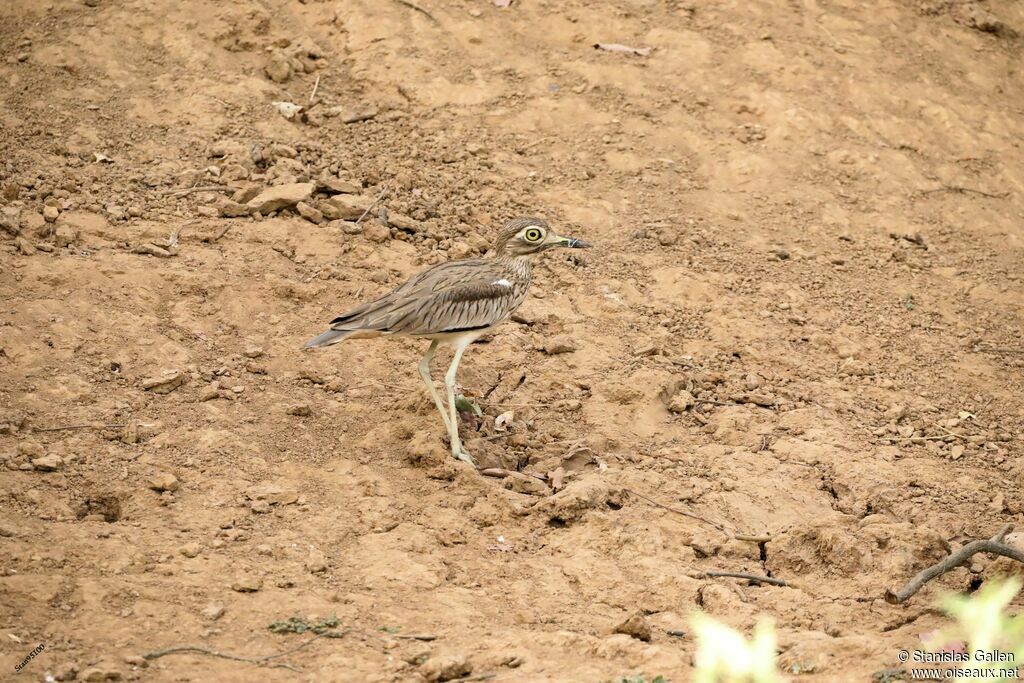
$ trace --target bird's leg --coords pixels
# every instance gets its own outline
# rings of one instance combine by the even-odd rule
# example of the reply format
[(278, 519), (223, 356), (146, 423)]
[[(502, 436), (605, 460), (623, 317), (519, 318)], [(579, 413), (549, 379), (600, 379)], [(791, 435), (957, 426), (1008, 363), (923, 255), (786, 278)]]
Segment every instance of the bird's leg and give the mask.
[(445, 425), (448, 432), (451, 433), (452, 429), (446, 409), (435, 387), (430, 371), (430, 363), (438, 346), (438, 341), (434, 340), (422, 358), (419, 364), (419, 371), (432, 397)]
[(460, 345), (455, 348), (452, 362), (445, 376), (445, 380), (449, 411), (449, 431), (452, 454), (456, 458), (475, 466), (472, 456), (465, 452), (462, 447), (458, 429), (459, 421), (454, 391), (457, 369), (466, 345)]

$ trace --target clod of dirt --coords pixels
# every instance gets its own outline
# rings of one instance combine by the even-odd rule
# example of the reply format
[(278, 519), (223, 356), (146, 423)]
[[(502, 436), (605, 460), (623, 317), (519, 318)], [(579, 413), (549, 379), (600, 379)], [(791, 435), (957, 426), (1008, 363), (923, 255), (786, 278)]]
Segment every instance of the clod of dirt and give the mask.
[(33, 459), (31, 462), (34, 469), (40, 471), (55, 471), (60, 469), (63, 467), (64, 463), (63, 459), (56, 455), (48, 454), (41, 457)]
[(291, 183), (267, 188), (246, 203), (250, 208), (259, 213), (266, 214), (285, 208), (290, 208), (302, 201), (306, 201), (313, 193), (315, 186), (311, 183)]
[(277, 83), (285, 83), (292, 77), (292, 67), (290, 59), (284, 54), (276, 51), (271, 57), (264, 69), (264, 71), (268, 78)]
[(289, 505), (298, 502), (298, 494), (295, 490), (272, 484), (264, 484), (251, 487), (244, 494), (247, 499), (254, 501), (264, 501), (270, 504), (277, 505)]
[(323, 221), (323, 213), (306, 202), (299, 202), (296, 206), (298, 213), (304, 218), (317, 225)]
[(650, 642), (652, 638), (652, 630), (650, 624), (646, 618), (642, 613), (637, 612), (618, 625), (613, 629), (613, 633), (624, 634), (645, 642)]
[(142, 385), (144, 389), (157, 394), (167, 394), (173, 391), (182, 385), (185, 380), (185, 374), (177, 370), (172, 370), (159, 377), (144, 379)]
[(120, 671), (109, 665), (101, 664), (86, 670), (80, 675), (79, 679), (88, 683), (97, 683), (107, 681), (118, 681), (122, 680), (122, 675)]
[(696, 398), (689, 391), (681, 390), (670, 398), (666, 406), (669, 411), (673, 413), (682, 413), (687, 411), (696, 405)]
[(23, 255), (32, 255), (38, 251), (32, 243), (23, 237), (18, 236), (15, 240), (15, 244), (19, 252)]
[(598, 479), (576, 481), (560, 492), (540, 502), (532, 509), (548, 516), (552, 526), (563, 526), (582, 517), (587, 511), (597, 510), (620, 509), (624, 503), (625, 497), (622, 489)]
[(51, 223), (56, 221), (60, 214), (58, 207), (49, 205), (43, 207), (43, 216), (45, 221)]
[(216, 602), (206, 605), (201, 612), (202, 616), (208, 620), (215, 621), (221, 617), (226, 611), (225, 606), (221, 603), (214, 603)]
[(334, 194), (359, 194), (362, 189), (360, 184), (334, 176), (322, 175), (316, 180), (317, 190), (325, 193)]
[(242, 217), (249, 215), (253, 209), (248, 206), (232, 199), (223, 196), (217, 198), (213, 204), (213, 208), (215, 208), (220, 216), (229, 218)]
[(122, 513), (121, 500), (115, 495), (101, 494), (88, 497), (82, 502), (76, 511), (76, 518), (83, 520), (102, 520), (108, 523), (118, 522), (121, 518)]
[(79, 666), (73, 662), (67, 662), (58, 666), (53, 669), (53, 676), (56, 681), (72, 681), (76, 679), (79, 671)]
[(299, 416), (307, 416), (311, 415), (311, 407), (307, 404), (304, 403), (300, 404), (294, 404), (287, 407), (286, 412), (288, 415)]
[(239, 592), (257, 592), (262, 588), (263, 580), (261, 577), (249, 574), (239, 574), (233, 581), (231, 585), (232, 590)]
[(182, 555), (188, 558), (193, 558), (197, 557), (201, 550), (201, 546), (196, 542), (189, 542), (179, 548), (178, 552)]
[(161, 472), (151, 476), (147, 482), (148, 487), (153, 490), (158, 492), (171, 491), (176, 491), (180, 486), (180, 482), (176, 476), (168, 472)]
[(326, 571), (327, 567), (328, 567), (326, 558), (321, 551), (315, 549), (311, 549), (305, 564), (307, 570), (312, 573), (318, 573)]
[(374, 198), (361, 195), (352, 195), (340, 194), (332, 197), (327, 201), (338, 211), (338, 217), (343, 220), (357, 220), (374, 204)]
[(77, 238), (76, 230), (65, 224), (57, 226), (54, 235), (55, 243), (58, 248), (62, 248), (74, 243)]
[(368, 220), (363, 223), (362, 233), (365, 238), (371, 242), (382, 243), (390, 239), (390, 231), (386, 226), (375, 220)]
[(537, 478), (517, 472), (513, 472), (503, 479), (502, 483), (504, 488), (515, 492), (529, 495), (544, 496), (550, 495), (552, 491), (549, 487)]
[(17, 445), (17, 451), (19, 455), (28, 458), (37, 458), (42, 457), (45, 453), (42, 445), (34, 441), (23, 441)]
[(577, 345), (573, 339), (566, 335), (559, 335), (546, 341), (543, 348), (544, 352), (550, 355), (554, 355), (573, 352), (577, 349)]
[(473, 671), (472, 666), (464, 655), (449, 655), (428, 659), (420, 668), (420, 673), (429, 683), (449, 681), (467, 676)]

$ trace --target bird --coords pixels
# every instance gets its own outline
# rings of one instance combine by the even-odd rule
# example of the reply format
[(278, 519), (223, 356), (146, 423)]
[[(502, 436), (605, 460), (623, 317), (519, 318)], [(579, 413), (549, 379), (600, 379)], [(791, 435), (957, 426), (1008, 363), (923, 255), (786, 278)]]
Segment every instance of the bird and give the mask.
[[(327, 347), (346, 340), (380, 337), (411, 337), (431, 340), (419, 363), (419, 372), (447, 428), (452, 456), (475, 467), (474, 458), (463, 448), (458, 431), (459, 422), (455, 402), (456, 374), (465, 348), (480, 337), (489, 333), (510, 317), (526, 298), (530, 284), (533, 257), (554, 248), (590, 248), (590, 244), (578, 238), (559, 236), (542, 218), (518, 217), (507, 221), (497, 234), (492, 257), (462, 259), (439, 263), (420, 272), (390, 292), (353, 308), (331, 320), (330, 329), (306, 342), (305, 348)], [(453, 359), (444, 377), (447, 402), (446, 408), (434, 384), (429, 365), (441, 344), (453, 348)]]

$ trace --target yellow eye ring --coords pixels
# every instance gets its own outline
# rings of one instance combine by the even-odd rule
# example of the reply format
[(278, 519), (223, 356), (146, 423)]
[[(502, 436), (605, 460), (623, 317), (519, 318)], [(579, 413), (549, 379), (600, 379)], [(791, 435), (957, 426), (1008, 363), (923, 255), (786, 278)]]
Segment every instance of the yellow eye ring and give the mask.
[(524, 235), (525, 239), (529, 242), (537, 242), (541, 240), (542, 236), (541, 231), (537, 228), (531, 228), (526, 231)]

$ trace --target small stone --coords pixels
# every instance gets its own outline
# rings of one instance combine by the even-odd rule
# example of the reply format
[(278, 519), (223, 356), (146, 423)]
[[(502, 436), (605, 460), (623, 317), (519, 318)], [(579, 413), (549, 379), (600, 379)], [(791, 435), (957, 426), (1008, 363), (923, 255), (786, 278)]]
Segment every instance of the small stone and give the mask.
[(17, 451), (19, 455), (30, 459), (43, 457), (45, 453), (42, 445), (37, 442), (31, 441), (23, 441), (17, 445)]
[(231, 588), (238, 592), (258, 592), (262, 587), (263, 581), (261, 577), (248, 574), (239, 574), (231, 584)]
[(696, 400), (692, 393), (685, 390), (681, 390), (671, 397), (666, 407), (671, 413), (683, 413), (689, 410), (696, 404)]
[(573, 352), (578, 348), (575, 343), (569, 336), (561, 335), (553, 338), (545, 342), (543, 350), (550, 355), (554, 355)]
[(122, 680), (122, 674), (117, 669), (104, 665), (100, 665), (86, 670), (80, 675), (80, 680), (90, 683), (95, 683), (107, 681), (117, 681)]
[(203, 609), (201, 613), (203, 617), (211, 621), (215, 621), (225, 614), (226, 609), (224, 605), (220, 603), (212, 602)]
[(327, 570), (327, 562), (323, 553), (313, 548), (310, 552), (305, 564), (308, 571), (312, 573), (319, 573)]
[(180, 486), (180, 482), (176, 476), (169, 472), (161, 472), (154, 475), (149, 478), (147, 484), (150, 489), (160, 492), (167, 491), (176, 491)]
[(248, 206), (262, 214), (267, 214), (285, 208), (293, 207), (300, 202), (306, 201), (312, 194), (315, 188), (312, 183), (291, 183), (267, 188), (247, 202)]
[(252, 210), (249, 206), (226, 197), (221, 196), (214, 201), (213, 207), (220, 216), (229, 218), (242, 217), (249, 215)]
[(262, 500), (255, 501), (251, 501), (249, 506), (252, 512), (256, 514), (266, 514), (271, 511), (271, 507), (268, 501)]
[(273, 55), (265, 67), (264, 70), (268, 78), (277, 83), (285, 83), (292, 77), (292, 69), (290, 61), (286, 55), (278, 52)]
[(53, 671), (53, 676), (56, 681), (74, 681), (79, 671), (79, 666), (73, 662), (67, 662), (56, 667)]
[(628, 618), (613, 629), (613, 633), (624, 634), (645, 642), (650, 642), (652, 635), (651, 626), (643, 614), (638, 612)]
[(964, 455), (965, 451), (965, 447), (960, 444), (954, 444), (950, 449), (950, 456), (952, 460), (958, 460)]
[(60, 212), (57, 206), (48, 205), (43, 207), (43, 215), (45, 222), (52, 223), (56, 221), (60, 214)]
[(467, 676), (472, 672), (472, 667), (464, 655), (449, 655), (428, 659), (420, 668), (420, 674), (430, 683), (449, 681)]
[(219, 381), (214, 381), (202, 391), (199, 397), (200, 402), (204, 402), (224, 397), (224, 392), (221, 390)]
[(161, 376), (145, 379), (142, 385), (144, 389), (157, 394), (167, 394), (173, 391), (182, 385), (185, 379), (185, 375), (179, 371), (175, 370)]
[(332, 176), (324, 176), (317, 179), (317, 189), (322, 192), (334, 194), (359, 194), (362, 190), (361, 185), (351, 181)]
[(59, 469), (63, 466), (64, 462), (62, 458), (56, 455), (49, 454), (38, 458), (33, 459), (31, 462), (34, 469), (40, 471), (55, 471)]
[(382, 243), (386, 241), (390, 238), (390, 230), (385, 226), (375, 220), (369, 220), (363, 223), (362, 233), (367, 240), (378, 243)]
[(143, 657), (139, 655), (127, 655), (123, 658), (125, 663), (136, 668), (145, 668), (149, 666), (149, 662)]
[(264, 355), (264, 351), (261, 347), (254, 345), (250, 345), (245, 348), (242, 354), (248, 358), (254, 359), (258, 358)]
[(54, 234), (55, 236), (55, 243), (58, 248), (62, 248), (74, 243), (77, 238), (77, 233), (73, 228), (65, 224), (57, 226)]
[(323, 222), (323, 213), (306, 202), (299, 202), (296, 206), (297, 211), (302, 217), (316, 224)]
[(311, 409), (309, 405), (304, 403), (302, 404), (294, 404), (287, 407), (286, 412), (288, 415), (301, 416), (307, 416), (311, 415)]
[(358, 220), (374, 203), (374, 198), (361, 195), (354, 195), (340, 194), (332, 197), (327, 201), (337, 209), (339, 219), (348, 220)]
[(763, 382), (762, 378), (756, 373), (751, 372), (747, 374), (744, 380), (744, 385), (747, 390), (750, 391), (756, 390), (762, 386)]
[(422, 225), (417, 221), (408, 216), (395, 212), (389, 212), (387, 218), (389, 225), (405, 232), (412, 233), (419, 233), (422, 229)]
[(188, 558), (195, 558), (200, 553), (201, 547), (199, 543), (195, 542), (189, 542), (179, 548), (179, 553)]

